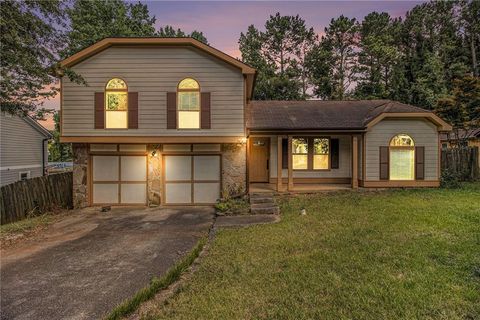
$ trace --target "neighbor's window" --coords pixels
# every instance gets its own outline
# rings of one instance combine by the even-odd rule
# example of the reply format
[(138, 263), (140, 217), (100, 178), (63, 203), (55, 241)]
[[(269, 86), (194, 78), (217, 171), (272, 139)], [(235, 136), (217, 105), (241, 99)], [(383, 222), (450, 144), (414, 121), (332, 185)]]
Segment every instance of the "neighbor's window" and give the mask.
[(106, 113), (105, 118), (105, 127), (109, 129), (121, 129), (128, 128), (128, 89), (126, 83), (121, 79), (117, 78), (113, 78), (107, 83), (105, 97), (106, 97), (105, 110)]
[(305, 138), (293, 138), (292, 141), (292, 159), (293, 157), (292, 165), (293, 163), (292, 169), (297, 170), (308, 169), (308, 140)]
[(409, 136), (405, 134), (400, 134), (393, 137), (390, 142), (390, 160), (389, 158), (390, 166), (390, 180), (414, 180), (415, 174), (414, 170), (415, 162), (415, 154), (414, 143), (413, 139)]
[(177, 107), (178, 111), (178, 129), (200, 129), (200, 88), (198, 82), (190, 78), (186, 78), (179, 83), (178, 88), (178, 103)]
[(329, 167), (329, 139), (327, 138), (314, 138), (313, 145), (313, 170), (328, 169)]

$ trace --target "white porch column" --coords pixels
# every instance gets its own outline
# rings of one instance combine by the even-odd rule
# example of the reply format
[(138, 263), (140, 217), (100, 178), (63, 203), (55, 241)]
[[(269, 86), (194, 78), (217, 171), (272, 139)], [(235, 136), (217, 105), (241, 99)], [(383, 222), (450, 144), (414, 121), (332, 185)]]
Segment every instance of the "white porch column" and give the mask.
[(278, 192), (280, 192), (282, 188), (282, 166), (283, 168), (282, 159), (282, 139), (283, 137), (279, 135), (278, 137), (277, 135), (277, 184), (276, 188)]
[(358, 138), (355, 134), (352, 137), (352, 188), (357, 190), (358, 186)]

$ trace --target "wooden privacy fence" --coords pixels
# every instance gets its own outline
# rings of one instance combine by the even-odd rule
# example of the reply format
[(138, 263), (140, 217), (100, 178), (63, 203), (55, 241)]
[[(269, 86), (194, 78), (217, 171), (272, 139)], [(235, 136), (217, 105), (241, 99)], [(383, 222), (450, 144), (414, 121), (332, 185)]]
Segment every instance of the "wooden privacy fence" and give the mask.
[(1, 224), (11, 223), (25, 218), (30, 215), (44, 213), (55, 208), (72, 208), (72, 190), (73, 180), (72, 172), (62, 173), (39, 177), (13, 183), (0, 188), (0, 198)]
[(459, 180), (464, 181), (469, 181), (476, 180), (480, 179), (479, 156), (479, 151), (478, 147), (470, 147), (466, 148), (461, 148), (443, 149), (441, 153), (441, 162), (442, 170), (449, 170), (458, 176)]

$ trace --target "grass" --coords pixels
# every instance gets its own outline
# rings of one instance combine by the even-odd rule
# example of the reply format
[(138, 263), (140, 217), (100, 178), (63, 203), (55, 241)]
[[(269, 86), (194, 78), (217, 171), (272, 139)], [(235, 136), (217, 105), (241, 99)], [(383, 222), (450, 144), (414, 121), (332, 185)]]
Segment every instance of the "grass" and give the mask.
[(0, 240), (3, 245), (8, 242), (14, 241), (20, 237), (27, 236), (40, 230), (54, 222), (62, 215), (51, 213), (46, 213), (38, 216), (29, 217), (25, 219), (15, 222), (3, 225), (0, 225)]
[(189, 254), (168, 270), (166, 274), (160, 278), (156, 277), (152, 279), (150, 284), (136, 293), (131, 299), (128, 299), (116, 307), (105, 319), (110, 320), (122, 319), (122, 318), (127, 316), (133, 312), (139, 307), (141, 303), (153, 298), (159, 291), (166, 288), (171, 284), (178, 280), (183, 272), (187, 270), (189, 267), (199, 255), (207, 241), (207, 237), (203, 237), (189, 253)]
[[(299, 196), (281, 201), (282, 221), (278, 224), (255, 226), (249, 228), (221, 230), (189, 283), (165, 304), (156, 305), (143, 319), (480, 319), (480, 183), (453, 190), (442, 189), (398, 190), (359, 193), (351, 192)], [(298, 215), (302, 208), (306, 208), (307, 216)]]

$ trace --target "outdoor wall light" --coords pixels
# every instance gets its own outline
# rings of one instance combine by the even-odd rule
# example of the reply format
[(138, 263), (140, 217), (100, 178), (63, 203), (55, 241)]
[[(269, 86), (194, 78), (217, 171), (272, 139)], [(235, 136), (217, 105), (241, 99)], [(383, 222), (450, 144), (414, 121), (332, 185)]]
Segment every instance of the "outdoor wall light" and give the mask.
[(240, 143), (245, 144), (246, 144), (247, 140), (247, 138), (245, 137), (241, 138), (239, 140)]

